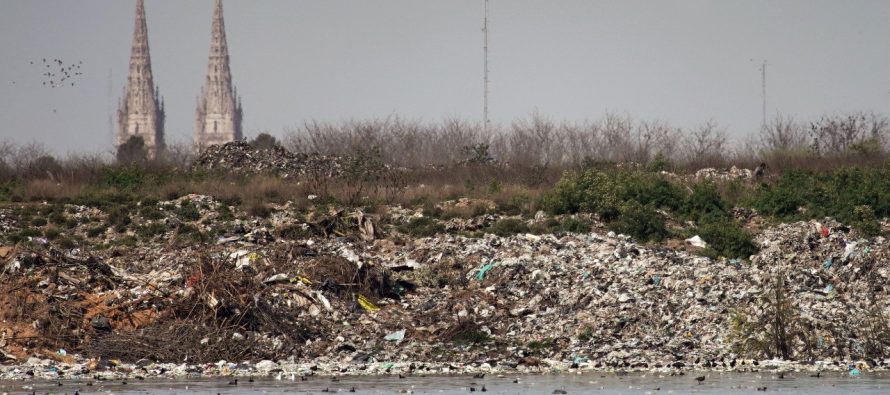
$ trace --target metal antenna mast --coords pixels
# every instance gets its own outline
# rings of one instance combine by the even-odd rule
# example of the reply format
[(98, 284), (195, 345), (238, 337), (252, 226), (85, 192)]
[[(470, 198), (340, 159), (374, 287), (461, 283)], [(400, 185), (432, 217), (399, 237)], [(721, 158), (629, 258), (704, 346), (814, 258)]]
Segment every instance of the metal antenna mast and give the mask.
[(113, 88), (113, 76), (112, 69), (109, 69), (107, 79), (107, 101), (108, 109), (107, 107), (108, 118), (109, 138), (114, 139), (115, 134), (114, 117), (115, 113), (114, 109)]
[(484, 86), (483, 109), (483, 131), (487, 136), (489, 124), (488, 110), (489, 92), (489, 78), (488, 55), (489, 29), (488, 28), (489, 4), (489, 0), (484, 0), (484, 20), (483, 24), (484, 42), (483, 51), (484, 49)]
[(766, 129), (767, 121), (766, 122), (767, 112), (767, 107), (766, 76), (767, 62), (765, 59), (762, 64), (762, 122), (761, 129), (764, 130)]

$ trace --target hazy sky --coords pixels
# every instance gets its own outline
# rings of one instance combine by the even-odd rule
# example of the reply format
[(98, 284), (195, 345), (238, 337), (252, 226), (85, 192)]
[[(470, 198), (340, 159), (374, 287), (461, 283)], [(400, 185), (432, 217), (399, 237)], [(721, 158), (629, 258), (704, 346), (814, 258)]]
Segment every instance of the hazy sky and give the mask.
[[(768, 110), (808, 120), (821, 114), (857, 110), (890, 113), (890, 1), (744, 0), (735, 1), (531, 0), (490, 0), (491, 120), (503, 125), (536, 111), (558, 120), (598, 119), (606, 112), (625, 113), (639, 119), (662, 120), (680, 127), (689, 127), (714, 119), (736, 138), (758, 130), (761, 119), (760, 61), (768, 59)], [(268, 131), (277, 135), (308, 120), (336, 121), (397, 115), (424, 121), (439, 121), (447, 116), (480, 121), (482, 114), (482, 0), (227, 0), (224, 8), (234, 79), (245, 105), (245, 135)], [(136, 0), (0, 0), (0, 139), (41, 142), (57, 152), (110, 150), (112, 135), (109, 120), (126, 82)], [(155, 80), (167, 105), (167, 141), (190, 141), (194, 132), (196, 98), (204, 79), (210, 38), (211, 0), (145, 0)], [(69, 63), (83, 61), (84, 76), (72, 87), (53, 89), (42, 87), (41, 65), (28, 62), (55, 57)]]

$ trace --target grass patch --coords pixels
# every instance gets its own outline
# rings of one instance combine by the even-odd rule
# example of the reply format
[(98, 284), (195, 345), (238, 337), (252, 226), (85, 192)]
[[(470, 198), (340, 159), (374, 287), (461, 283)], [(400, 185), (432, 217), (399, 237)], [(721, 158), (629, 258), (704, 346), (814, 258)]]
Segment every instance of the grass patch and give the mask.
[(486, 233), (491, 233), (501, 237), (507, 237), (513, 235), (524, 233), (530, 233), (531, 230), (524, 220), (512, 218), (506, 218), (498, 221), (483, 231)]
[(425, 237), (431, 237), (437, 234), (445, 231), (445, 226), (433, 218), (424, 216), (424, 217), (411, 218), (408, 223), (401, 225), (397, 228), (399, 232), (409, 235), (416, 238)]

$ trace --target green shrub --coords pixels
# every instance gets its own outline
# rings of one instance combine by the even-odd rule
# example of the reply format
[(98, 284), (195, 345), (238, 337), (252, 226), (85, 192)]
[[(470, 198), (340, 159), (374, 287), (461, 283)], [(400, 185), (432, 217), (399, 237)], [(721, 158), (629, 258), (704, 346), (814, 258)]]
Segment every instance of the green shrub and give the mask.
[(554, 339), (551, 338), (547, 338), (542, 341), (537, 341), (537, 340), (529, 342), (527, 346), (530, 350), (536, 351), (540, 351), (552, 348), (554, 345)]
[(102, 190), (103, 191), (91, 191), (76, 197), (70, 202), (73, 204), (98, 208), (104, 211), (109, 210), (115, 206), (129, 206), (135, 203), (133, 195), (127, 192)]
[(100, 225), (98, 226), (92, 227), (87, 230), (87, 235), (90, 237), (97, 237), (102, 234), (105, 233), (108, 228), (109, 227), (104, 225)]
[(143, 204), (139, 211), (139, 215), (143, 218), (147, 220), (159, 220), (164, 218), (164, 214), (158, 207), (156, 204), (147, 204), (143, 202)]
[(545, 194), (542, 198), (541, 205), (544, 209), (552, 214), (569, 214), (581, 212), (588, 212), (601, 214), (606, 220), (617, 215), (620, 202), (617, 185), (614, 179), (606, 173), (592, 170), (581, 173), (566, 173), (552, 190)]
[(618, 216), (624, 204), (632, 200), (642, 205), (669, 210), (676, 210), (683, 199), (682, 190), (657, 173), (613, 169), (612, 171), (588, 170), (581, 173), (566, 173), (552, 190), (543, 196), (540, 204), (543, 209), (553, 214), (566, 214), (582, 212), (597, 213), (604, 221), (612, 221)]
[(48, 222), (46, 218), (40, 217), (36, 217), (38, 218), (34, 218), (31, 222), (31, 225), (37, 227), (41, 227), (47, 225)]
[(112, 242), (112, 245), (117, 246), (131, 247), (135, 247), (137, 244), (137, 240), (135, 237), (131, 236), (124, 236), (126, 237), (121, 237), (117, 239)]
[(129, 213), (129, 209), (125, 206), (118, 205), (111, 208), (108, 212), (108, 224), (116, 228), (125, 227), (131, 223), (131, 219)]
[(176, 234), (180, 245), (191, 243), (206, 243), (211, 241), (211, 235), (200, 231), (197, 227), (190, 225), (186, 224), (179, 227), (177, 230)]
[(592, 223), (576, 218), (571, 217), (563, 219), (559, 224), (558, 230), (563, 232), (572, 233), (587, 233), (591, 231), (592, 227)]
[(487, 191), (488, 193), (493, 195), (494, 194), (500, 193), (502, 189), (502, 186), (500, 182), (496, 179), (492, 179), (489, 183), (487, 187)]
[(219, 207), (217, 220), (220, 221), (231, 221), (235, 219), (234, 215), (229, 206), (223, 205)]
[(762, 213), (784, 220), (811, 219), (815, 218), (832, 217), (842, 222), (855, 221), (854, 215), (855, 207), (866, 205), (871, 207), (878, 219), (890, 216), (890, 199), (885, 198), (890, 195), (890, 168), (853, 168), (839, 168), (829, 172), (820, 173), (796, 170), (784, 172), (775, 184), (765, 185), (754, 192), (748, 204)]
[(445, 214), (442, 208), (430, 202), (425, 202), (422, 209), (422, 214), (424, 217), (437, 218), (441, 218)]
[(111, 166), (104, 168), (103, 180), (107, 186), (120, 190), (133, 190), (145, 184), (146, 180), (146, 173), (143, 168), (136, 165), (128, 165), (124, 166)]
[(881, 227), (873, 209), (867, 205), (855, 206), (853, 210), (853, 218), (850, 224), (855, 229), (859, 231), (864, 236), (869, 237), (873, 237), (880, 234)]
[(42, 234), (41, 230), (36, 228), (25, 228), (27, 229), (22, 229), (19, 233), (19, 234), (22, 238), (35, 237), (41, 236)]
[(669, 233), (665, 225), (665, 219), (662, 214), (656, 211), (652, 205), (645, 206), (634, 200), (630, 200), (621, 206), (620, 213), (616, 220), (608, 226), (616, 232), (629, 235), (640, 241), (660, 241), (666, 238)]
[(522, 219), (508, 218), (506, 219), (501, 219), (484, 231), (487, 233), (492, 233), (498, 236), (505, 237), (517, 234), (530, 232), (528, 225)]
[(57, 245), (62, 248), (65, 249), (71, 249), (75, 247), (76, 243), (71, 239), (63, 237), (57, 241)]
[(413, 237), (430, 237), (445, 231), (444, 225), (443, 225), (434, 219), (429, 217), (418, 217), (412, 219), (407, 223), (402, 225), (397, 228), (401, 233), (407, 234)]
[(57, 227), (53, 226), (49, 226), (44, 230), (43, 234), (47, 239), (52, 240), (58, 238), (61, 233), (61, 232)]
[(196, 221), (200, 219), (201, 215), (196, 206), (190, 200), (185, 200), (180, 203), (179, 207), (175, 209), (175, 214), (185, 221)]
[(53, 211), (48, 217), (48, 221), (53, 224), (59, 224), (57, 225), (63, 224), (65, 223), (67, 219), (63, 213), (59, 211)]
[(696, 184), (692, 187), (692, 191), (683, 201), (681, 209), (682, 213), (688, 218), (697, 222), (714, 220), (722, 218), (729, 218), (730, 208), (728, 203), (721, 195), (716, 186), (713, 182), (701, 182)]
[(704, 252), (705, 255), (713, 257), (742, 258), (747, 258), (751, 255), (756, 253), (758, 249), (753, 243), (751, 235), (742, 228), (737, 222), (730, 219), (715, 219), (701, 223), (697, 228), (698, 234), (708, 245)]
[(145, 239), (150, 239), (158, 235), (164, 234), (166, 231), (166, 225), (162, 222), (158, 221), (139, 226), (136, 230), (137, 235)]
[(560, 221), (559, 219), (550, 217), (542, 223), (536, 223), (530, 226), (531, 233), (536, 234), (569, 233), (588, 233), (592, 228), (592, 223), (573, 217), (567, 217)]
[(526, 194), (521, 193), (511, 197), (511, 198), (505, 202), (497, 204), (500, 212), (506, 215), (520, 215), (528, 213), (532, 211), (532, 199)]

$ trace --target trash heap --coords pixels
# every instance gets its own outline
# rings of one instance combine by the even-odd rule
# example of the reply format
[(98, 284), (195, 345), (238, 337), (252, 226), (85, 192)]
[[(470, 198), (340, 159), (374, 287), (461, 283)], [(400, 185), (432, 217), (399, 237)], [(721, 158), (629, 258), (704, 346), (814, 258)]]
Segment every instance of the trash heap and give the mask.
[(751, 180), (755, 177), (753, 171), (749, 169), (732, 166), (731, 168), (727, 169), (706, 168), (696, 171), (692, 177), (689, 177), (689, 181), (697, 181), (708, 180), (716, 182), (731, 181), (746, 181)]
[(254, 174), (273, 174), (286, 178), (310, 175), (318, 177), (338, 177), (342, 172), (342, 158), (317, 154), (293, 153), (278, 145), (268, 148), (256, 148), (244, 141), (237, 141), (219, 145), (214, 145), (205, 149), (193, 164), (193, 169), (207, 171), (220, 171), (243, 175)]
[[(140, 207), (128, 227), (92, 232), (93, 225), (113, 215), (93, 207), (66, 206), (67, 219), (79, 219), (67, 232), (84, 237), (85, 243), (65, 247), (57, 240), (33, 237), (16, 245), (0, 246), (0, 260), (5, 274), (0, 278), (0, 350), (9, 367), (0, 367), (0, 377), (17, 377), (27, 371), (22, 365), (54, 366), (64, 364), (100, 370), (168, 362), (160, 372), (221, 374), (235, 368), (217, 361), (252, 361), (238, 370), (248, 375), (277, 369), (328, 374), (380, 374), (390, 372), (450, 373), (491, 370), (529, 372), (574, 369), (756, 369), (752, 361), (786, 357), (809, 369), (844, 368), (846, 362), (864, 360), (870, 367), (881, 368), (890, 346), (887, 289), (890, 272), (890, 247), (884, 238), (861, 239), (849, 228), (830, 219), (765, 226), (755, 240), (762, 250), (745, 261), (697, 257), (690, 246), (640, 245), (628, 237), (608, 232), (468, 237), (450, 233), (411, 239), (380, 223), (381, 217), (340, 210), (296, 215), (289, 205), (277, 206), (268, 219), (252, 218), (207, 196), (191, 195)], [(406, 221), (420, 213), (394, 208), (391, 215)], [(466, 221), (469, 225), (489, 221), (484, 216)], [(7, 220), (11, 228), (24, 226)]]

